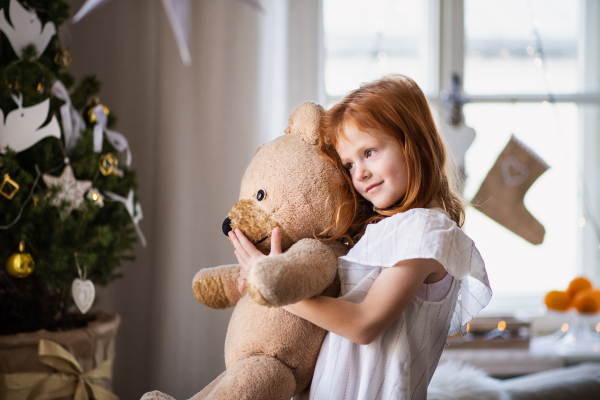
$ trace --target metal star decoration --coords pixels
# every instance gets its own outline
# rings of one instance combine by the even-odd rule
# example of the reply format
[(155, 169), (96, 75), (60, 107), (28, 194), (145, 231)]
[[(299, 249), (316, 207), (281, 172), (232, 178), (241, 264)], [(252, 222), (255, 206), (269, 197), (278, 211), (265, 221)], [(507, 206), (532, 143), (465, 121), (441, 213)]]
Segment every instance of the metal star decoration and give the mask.
[(81, 209), (84, 202), (84, 194), (93, 186), (91, 181), (83, 181), (76, 180), (71, 166), (67, 165), (64, 169), (60, 177), (56, 177), (48, 174), (43, 174), (42, 178), (48, 187), (57, 186), (61, 189), (50, 202), (54, 207), (60, 207), (65, 202), (67, 202), (66, 206), (59, 217), (64, 220), (75, 209)]

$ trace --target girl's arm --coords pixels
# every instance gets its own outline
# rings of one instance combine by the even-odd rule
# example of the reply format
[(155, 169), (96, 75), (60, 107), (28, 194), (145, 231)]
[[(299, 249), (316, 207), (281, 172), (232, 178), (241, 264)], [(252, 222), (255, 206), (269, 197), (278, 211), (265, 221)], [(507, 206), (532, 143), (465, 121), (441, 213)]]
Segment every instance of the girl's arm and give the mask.
[[(428, 276), (435, 272), (444, 271), (443, 265), (432, 259), (412, 259), (402, 261), (390, 268), (385, 268), (375, 281), (363, 302), (359, 304), (352, 303), (341, 299), (319, 296), (303, 300), (297, 303), (282, 307), (289, 312), (309, 321), (322, 328), (340, 335), (358, 344), (369, 344), (382, 334), (397, 319)], [(256, 260), (265, 256), (250, 243), (241, 231), (237, 230), (228, 233), (236, 249), (235, 254), (243, 271), (247, 273)], [(272, 233), (272, 255), (281, 253), (280, 246), (281, 231), (276, 227)], [(240, 289), (244, 288), (241, 283)]]
[(443, 268), (440, 263), (432, 259), (413, 259), (400, 262), (391, 268), (385, 268), (375, 281), (363, 302), (359, 304), (352, 303), (341, 299), (319, 296), (304, 300), (294, 304), (282, 307), (286, 310), (322, 328), (340, 335), (358, 344), (369, 344), (381, 335), (400, 315), (404, 309), (415, 295), (421, 285), (430, 274)]

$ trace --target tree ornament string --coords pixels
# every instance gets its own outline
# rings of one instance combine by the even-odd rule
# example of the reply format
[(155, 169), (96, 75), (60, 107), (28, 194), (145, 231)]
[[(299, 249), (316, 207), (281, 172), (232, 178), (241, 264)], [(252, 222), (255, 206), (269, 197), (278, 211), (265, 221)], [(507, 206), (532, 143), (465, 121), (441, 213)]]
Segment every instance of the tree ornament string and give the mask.
[[(33, 197), (33, 193), (40, 179), (43, 174), (41, 173), (37, 164), (36, 163), (35, 167), (37, 175), (29, 195), (24, 202), (16, 218), (9, 224), (5, 226), (0, 226), (0, 229), (4, 230), (9, 229), (17, 223), (21, 217), (23, 211), (25, 207), (28, 203)], [(62, 166), (58, 166), (44, 172), (44, 174), (53, 172), (59, 169)]]
[(35, 167), (37, 175), (29, 195), (23, 204), (16, 218), (9, 224), (5, 226), (0, 226), (0, 230), (1, 229), (5, 230), (10, 228), (16, 224), (18, 222), (22, 215), (22, 213), (25, 207), (31, 199), (33, 197), (33, 193), (42, 174), (41, 173), (37, 164), (36, 163)]

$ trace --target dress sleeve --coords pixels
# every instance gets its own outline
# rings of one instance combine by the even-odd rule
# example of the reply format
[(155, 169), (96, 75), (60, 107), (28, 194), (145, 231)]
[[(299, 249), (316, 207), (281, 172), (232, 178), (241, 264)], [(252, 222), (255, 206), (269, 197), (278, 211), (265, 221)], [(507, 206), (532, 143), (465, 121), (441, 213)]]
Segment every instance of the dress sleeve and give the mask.
[(451, 324), (449, 336), (459, 332), (466, 335), (466, 324), (488, 304), (492, 296), (492, 292), (483, 260), (473, 241), (442, 210), (418, 208), (402, 213), (398, 213), (375, 224), (368, 226), (364, 236), (342, 259), (367, 266), (380, 267), (391, 267), (403, 260), (422, 258), (431, 258), (441, 263), (448, 272), (461, 282), (457, 302)]

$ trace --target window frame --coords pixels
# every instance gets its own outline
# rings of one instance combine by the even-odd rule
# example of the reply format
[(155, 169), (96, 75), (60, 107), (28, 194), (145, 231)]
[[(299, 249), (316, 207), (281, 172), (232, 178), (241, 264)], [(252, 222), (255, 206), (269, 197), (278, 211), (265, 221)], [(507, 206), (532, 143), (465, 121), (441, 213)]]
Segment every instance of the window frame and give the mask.
[[(597, 222), (600, 215), (600, 206), (591, 200), (600, 198), (600, 134), (600, 106), (600, 72), (598, 68), (600, 64), (600, 28), (597, 22), (600, 21), (600, 3), (594, 0), (579, 0), (582, 22), (579, 34), (580, 47), (578, 51), (580, 74), (579, 92), (549, 96), (533, 94), (470, 95), (466, 92), (463, 99), (465, 103), (481, 103), (531, 102), (538, 103), (546, 101), (575, 103), (579, 109), (579, 167), (586, 181), (586, 191), (590, 200), (586, 211), (582, 195), (578, 195), (578, 215), (592, 216)], [(457, 75), (462, 85), (464, 73), (464, 0), (428, 0), (440, 4), (440, 25), (441, 39), (439, 71), (440, 92), (443, 95), (428, 99), (439, 106), (444, 93), (450, 93), (452, 88), (451, 76)], [(519, 295), (497, 294), (488, 307), (482, 311), (482, 315), (524, 315), (533, 316), (541, 313), (545, 293), (533, 292)], [(592, 229), (578, 229), (577, 274), (591, 277), (596, 284), (600, 284), (600, 256), (599, 239)], [(595, 107), (581, 107), (592, 103)]]
[[(491, 102), (495, 103), (516, 102), (529, 102), (540, 103), (545, 100), (557, 102), (567, 102), (576, 104), (579, 109), (579, 167), (586, 179), (585, 190), (590, 200), (586, 211), (582, 196), (578, 195), (578, 215), (591, 215), (600, 222), (600, 201), (593, 202), (592, 199), (600, 199), (600, 133), (600, 92), (600, 23), (600, 3), (596, 0), (579, 0), (582, 22), (579, 34), (578, 62), (580, 70), (579, 92), (549, 96), (536, 94), (471, 95), (464, 93), (461, 101), (468, 103)], [(431, 64), (428, 73), (429, 89), (427, 96), (432, 107), (437, 110), (445, 110), (444, 101), (452, 91), (452, 77), (457, 75), (462, 88), (464, 69), (465, 31), (464, 26), (464, 0), (427, 0), (427, 35), (422, 41), (429, 50), (425, 56)], [(535, 315), (540, 313), (544, 293), (533, 292), (520, 295), (499, 294), (494, 296), (491, 304), (481, 313), (485, 315), (512, 315), (520, 313)], [(600, 237), (596, 236), (592, 228), (578, 230), (577, 274), (591, 277), (600, 286)], [(325, 105), (340, 101), (340, 97), (325, 95)], [(440, 123), (448, 123), (449, 115), (441, 113), (437, 117)], [(593, 107), (584, 107), (591, 103)]]

